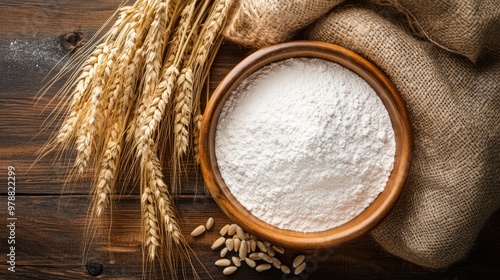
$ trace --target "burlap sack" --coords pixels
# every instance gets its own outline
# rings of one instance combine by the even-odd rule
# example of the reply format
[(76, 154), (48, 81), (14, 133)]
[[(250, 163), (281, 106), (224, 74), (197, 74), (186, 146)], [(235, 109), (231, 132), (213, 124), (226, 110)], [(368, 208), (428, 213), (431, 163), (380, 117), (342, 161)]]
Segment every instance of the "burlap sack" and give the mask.
[[(408, 21), (415, 31), (442, 48), (465, 56), (474, 62), (483, 53), (500, 45), (498, 34), (500, 23), (500, 2), (495, 0), (371, 0), (381, 5), (389, 5), (396, 8), (407, 16)], [(300, 0), (296, 1), (284, 0), (236, 0), (224, 34), (227, 39), (246, 46), (258, 48), (290, 39), (298, 31), (322, 16), (333, 7), (343, 2), (343, 0)], [(349, 1), (353, 2), (364, 2), (362, 1)]]
[(395, 7), (409, 17), (408, 20), (418, 33), (446, 50), (464, 55), (472, 61), (475, 62), (480, 55), (489, 49), (498, 47), (500, 40), (498, 36), (500, 27), (500, 1), (496, 0), (484, 0), (480, 1), (474, 0), (373, 0), (374, 2)]
[(236, 0), (234, 4), (224, 31), (225, 37), (236, 43), (250, 47), (261, 47), (285, 41), (289, 39), (298, 31), (305, 27), (343, 1), (344, 0), (301, 0), (297, 1), (283, 0), (276, 0), (272, 1), (264, 0)]
[(351, 7), (334, 11), (314, 25), (307, 33), (308, 38), (335, 43), (357, 52), (375, 63), (388, 75), (401, 93), (407, 105), (414, 131), (415, 148), (410, 177), (400, 200), (388, 217), (372, 232), (375, 239), (389, 252), (426, 267), (437, 268), (447, 266), (463, 258), (472, 246), (478, 233), (488, 218), (500, 205), (500, 51), (491, 51), (489, 57), (475, 65), (462, 57), (443, 50), (429, 42), (416, 39), (388, 20), (368, 9)]
[[(389, 76), (401, 93), (408, 107), (415, 136), (415, 148), (410, 178), (401, 198), (389, 216), (372, 233), (375, 240), (391, 253), (423, 266), (434, 268), (445, 267), (463, 258), (471, 248), (478, 233), (488, 218), (500, 205), (500, 96), (500, 50), (480, 38), (473, 43), (476, 54), (484, 53), (476, 64), (433, 43), (413, 36), (401, 23), (396, 24), (387, 19), (393, 16), (384, 9), (383, 16), (368, 8), (347, 6), (335, 8), (306, 32), (307, 38), (335, 43), (356, 51), (376, 64)], [(500, 25), (489, 30), (491, 38), (500, 38)], [(284, 12), (278, 15), (274, 12), (273, 16), (281, 22), (288, 13)], [(263, 30), (274, 30), (276, 26), (257, 26)], [(466, 44), (469, 37), (453, 39)], [(479, 9), (476, 14), (490, 13)], [(258, 41), (254, 47), (262, 45)]]

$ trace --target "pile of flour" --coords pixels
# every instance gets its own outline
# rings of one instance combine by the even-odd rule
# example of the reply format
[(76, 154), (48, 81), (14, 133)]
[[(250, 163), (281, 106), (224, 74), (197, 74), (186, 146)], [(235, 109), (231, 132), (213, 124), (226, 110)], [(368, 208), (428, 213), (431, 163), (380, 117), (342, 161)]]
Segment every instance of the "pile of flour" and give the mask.
[(256, 217), (278, 228), (304, 232), (322, 231), (342, 225), (360, 214), (383, 190), (393, 167), (395, 152), (395, 138), (388, 112), (374, 90), (361, 78), (351, 71), (335, 63), (320, 59), (308, 58), (291, 58), (263, 67), (245, 79), (233, 92), (225, 104), (219, 117), (215, 141), (216, 157), (222, 177), (235, 198)]

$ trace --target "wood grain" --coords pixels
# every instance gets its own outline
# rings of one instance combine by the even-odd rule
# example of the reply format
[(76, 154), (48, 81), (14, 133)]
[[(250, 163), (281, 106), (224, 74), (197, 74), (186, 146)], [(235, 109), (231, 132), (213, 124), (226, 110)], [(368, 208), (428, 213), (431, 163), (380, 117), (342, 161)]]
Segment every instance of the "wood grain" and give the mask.
[[(85, 259), (81, 259), (81, 249), (88, 198), (84, 195), (62, 196), (35, 196), (23, 195), (17, 197), (16, 250), (16, 272), (12, 279), (89, 279), (94, 278), (87, 273), (85, 264), (93, 259), (103, 264), (103, 271), (100, 277), (116, 279), (141, 279), (142, 265), (139, 198), (135, 195), (118, 198), (114, 206), (112, 234), (113, 238), (109, 244), (105, 235), (96, 237), (90, 247), (90, 252)], [(484, 256), (497, 254), (500, 249), (500, 244), (487, 241), (497, 239), (499, 232), (500, 224), (498, 214), (483, 232), (478, 244), (470, 259), (448, 270), (430, 271), (400, 260), (386, 253), (367, 236), (341, 247), (312, 252), (309, 256), (307, 273), (311, 279), (373, 279), (492, 279), (500, 275), (497, 266), (497, 258)], [(218, 252), (210, 249), (211, 243), (219, 236), (218, 231), (223, 225), (230, 222), (218, 208), (211, 198), (186, 196), (177, 200), (183, 231), (188, 237), (189, 243), (202, 263), (196, 266), (203, 279), (209, 279), (201, 265), (205, 266), (209, 274), (215, 279), (226, 279), (213, 264), (219, 257)], [(276, 269), (263, 273), (258, 273), (248, 267), (244, 267), (237, 272), (238, 279), (280, 279), (281, 275)], [(200, 224), (205, 224), (207, 217), (215, 217), (215, 224), (213, 229), (196, 238), (189, 237), (189, 232)], [(290, 264), (297, 252), (287, 250), (281, 258), (284, 262)], [(6, 275), (7, 264), (3, 261), (0, 265), (0, 275)], [(6, 239), (3, 234), (0, 240), (1, 244), (6, 244)], [(5, 208), (1, 208), (0, 215), (6, 217)], [(282, 279), (294, 279), (292, 276)]]
[[(100, 1), (82, 0), (4, 0), (0, 6), (0, 96), (0, 182), (5, 182), (0, 193), (0, 279), (141, 279), (143, 272), (138, 191), (136, 185), (123, 182), (123, 196), (114, 200), (113, 210), (112, 238), (109, 244), (106, 235), (97, 236), (90, 245), (88, 254), (83, 258), (81, 250), (89, 198), (90, 180), (69, 184), (67, 190), (62, 192), (69, 156), (60, 161), (54, 161), (51, 155), (32, 165), (36, 157), (35, 152), (40, 149), (58, 123), (51, 124), (45, 129), (41, 128), (55, 105), (48, 103), (62, 83), (57, 83), (37, 105), (34, 96), (46, 82), (45, 77), (52, 78), (69, 56), (65, 47), (64, 36), (73, 32), (82, 32), (87, 40), (94, 35), (108, 17), (112, 15), (122, 0), (104, 0)], [(500, 212), (496, 213), (483, 230), (474, 249), (466, 260), (448, 269), (437, 271), (430, 271), (404, 261), (385, 252), (368, 236), (339, 247), (312, 252), (309, 269), (300, 277), (284, 277), (276, 270), (258, 273), (246, 267), (239, 270), (232, 278), (257, 280), (274, 279), (500, 279), (498, 257), (500, 250)], [(216, 222), (213, 230), (196, 239), (188, 237), (190, 244), (200, 261), (197, 267), (203, 279), (228, 279), (213, 265), (219, 254), (208, 248), (217, 236), (217, 230), (230, 221), (210, 197), (206, 196), (199, 169), (192, 164), (188, 169), (182, 195), (176, 200), (184, 232), (188, 233), (211, 216)], [(16, 167), (16, 273), (7, 272), (6, 257), (9, 252), (7, 241), (7, 167), (11, 165)], [(251, 51), (225, 43), (216, 59), (211, 76), (210, 89), (214, 89), (227, 72)], [(104, 266), (100, 276), (91, 276), (86, 269), (86, 263), (91, 260), (98, 261)], [(289, 263), (297, 252), (288, 251), (282, 260)], [(209, 271), (204, 273), (202, 265)]]

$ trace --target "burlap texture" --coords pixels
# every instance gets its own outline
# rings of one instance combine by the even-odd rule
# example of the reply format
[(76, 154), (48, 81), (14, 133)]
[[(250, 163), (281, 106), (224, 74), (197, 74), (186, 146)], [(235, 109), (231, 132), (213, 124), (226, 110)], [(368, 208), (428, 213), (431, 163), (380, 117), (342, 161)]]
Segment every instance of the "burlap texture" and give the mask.
[(307, 34), (309, 39), (332, 42), (350, 49), (371, 60), (385, 72), (397, 87), (406, 102), (414, 131), (415, 150), (409, 180), (400, 200), (387, 218), (373, 232), (374, 238), (389, 252), (426, 267), (437, 268), (447, 266), (463, 258), (473, 245), (478, 233), (488, 218), (500, 205), (500, 56), (498, 51), (490, 53), (490, 57), (475, 65), (464, 58), (446, 51), (429, 42), (416, 39), (388, 20), (368, 9), (351, 7), (334, 11), (311, 27)]
[(418, 33), (446, 50), (464, 55), (472, 61), (475, 62), (480, 55), (489, 49), (498, 47), (500, 40), (498, 36), (500, 27), (500, 1), (496, 0), (484, 0), (480, 1), (476, 0), (373, 0), (374, 2), (395, 7), (409, 17), (408, 20)]
[(264, 0), (236, 0), (234, 4), (224, 31), (224, 36), (228, 39), (232, 41), (245, 46), (258, 48), (277, 43), (290, 39), (295, 33), (305, 27), (343, 1), (344, 0), (299, 0), (295, 1), (285, 0), (276, 0), (272, 1)]
[[(479, 231), (494, 211), (500, 207), (500, 50), (497, 43), (500, 38), (500, 26), (498, 22), (499, 5), (495, 6), (491, 1), (460, 1), (471, 10), (467, 12), (450, 4), (458, 1), (440, 1), (441, 20), (457, 17), (456, 22), (471, 16), (466, 22), (465, 31), (446, 37), (453, 29), (439, 28), (427, 30), (428, 34), (434, 34), (430, 41), (414, 36), (408, 26), (413, 25), (412, 20), (396, 23), (392, 21), (394, 14), (370, 5), (366, 7), (347, 5), (333, 9), (307, 30), (305, 38), (331, 42), (353, 50), (372, 61), (388, 75), (403, 96), (409, 111), (415, 138), (415, 148), (409, 180), (401, 198), (391, 213), (372, 233), (376, 241), (388, 251), (407, 260), (426, 267), (435, 268), (445, 267), (463, 258), (472, 247)], [(262, 41), (259, 35), (272, 34), (277, 30), (285, 31), (277, 25), (288, 22), (291, 13), (284, 11), (267, 10), (269, 2), (262, 2), (258, 14), (268, 22), (277, 22), (269, 25), (251, 19), (258, 32), (241, 35), (237, 28), (225, 33), (230, 39), (249, 36), (243, 44), (255, 47), (282, 41), (290, 37), (280, 34)], [(413, 0), (416, 6), (433, 4), (428, 1)], [(252, 0), (241, 0), (240, 5), (257, 3)], [(433, 14), (429, 19), (440, 20), (439, 16)], [(427, 7), (421, 7), (420, 12), (427, 11)], [(304, 16), (309, 23), (313, 17)], [(235, 15), (243, 13), (236, 8)], [(413, 1), (398, 1), (407, 4)]]

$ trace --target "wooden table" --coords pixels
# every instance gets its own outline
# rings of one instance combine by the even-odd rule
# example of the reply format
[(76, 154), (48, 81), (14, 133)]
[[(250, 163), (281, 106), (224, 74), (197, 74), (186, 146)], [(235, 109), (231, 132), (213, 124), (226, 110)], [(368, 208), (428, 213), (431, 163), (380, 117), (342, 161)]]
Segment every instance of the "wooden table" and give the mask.
[[(0, 279), (87, 279), (98, 278), (121, 279), (142, 279), (142, 260), (138, 188), (133, 185), (125, 185), (124, 194), (115, 200), (113, 216), (111, 244), (107, 244), (106, 238), (96, 238), (90, 246), (90, 251), (86, 257), (82, 258), (81, 248), (89, 198), (90, 184), (88, 180), (78, 183), (72, 183), (66, 191), (62, 192), (66, 173), (64, 161), (54, 161), (50, 156), (45, 158), (29, 169), (36, 157), (35, 153), (47, 140), (56, 125), (49, 125), (47, 129), (41, 129), (42, 124), (54, 106), (44, 107), (53, 96), (60, 84), (56, 84), (39, 103), (35, 104), (34, 96), (46, 82), (45, 77), (52, 78), (61, 68), (59, 61), (65, 61), (70, 50), (78, 40), (80, 32), (89, 39), (117, 7), (121, 0), (92, 1), (88, 0), (2, 0), (0, 6), (0, 177), (4, 185), (0, 190)], [(308, 269), (301, 277), (283, 276), (275, 269), (261, 273), (246, 267), (239, 270), (233, 279), (500, 279), (500, 213), (497, 213), (484, 228), (470, 257), (448, 269), (431, 271), (402, 260), (385, 252), (368, 236), (340, 247), (316, 252), (311, 256)], [(210, 217), (215, 217), (215, 229), (196, 239), (188, 237), (191, 246), (207, 271), (198, 266), (202, 279), (209, 279), (208, 273), (215, 279), (226, 279), (221, 270), (213, 265), (219, 254), (209, 248), (222, 226), (230, 222), (205, 192), (201, 174), (195, 167), (191, 167), (181, 196), (176, 199), (185, 234)], [(9, 272), (6, 256), (10, 251), (8, 240), (7, 183), (8, 165), (16, 168), (15, 227), (15, 273)], [(228, 71), (250, 51), (233, 45), (225, 44), (220, 51), (213, 68), (211, 86), (212, 90)], [(288, 251), (282, 258), (289, 263), (296, 252)], [(97, 276), (92, 276), (88, 268), (96, 274), (101, 267), (103, 271)]]

